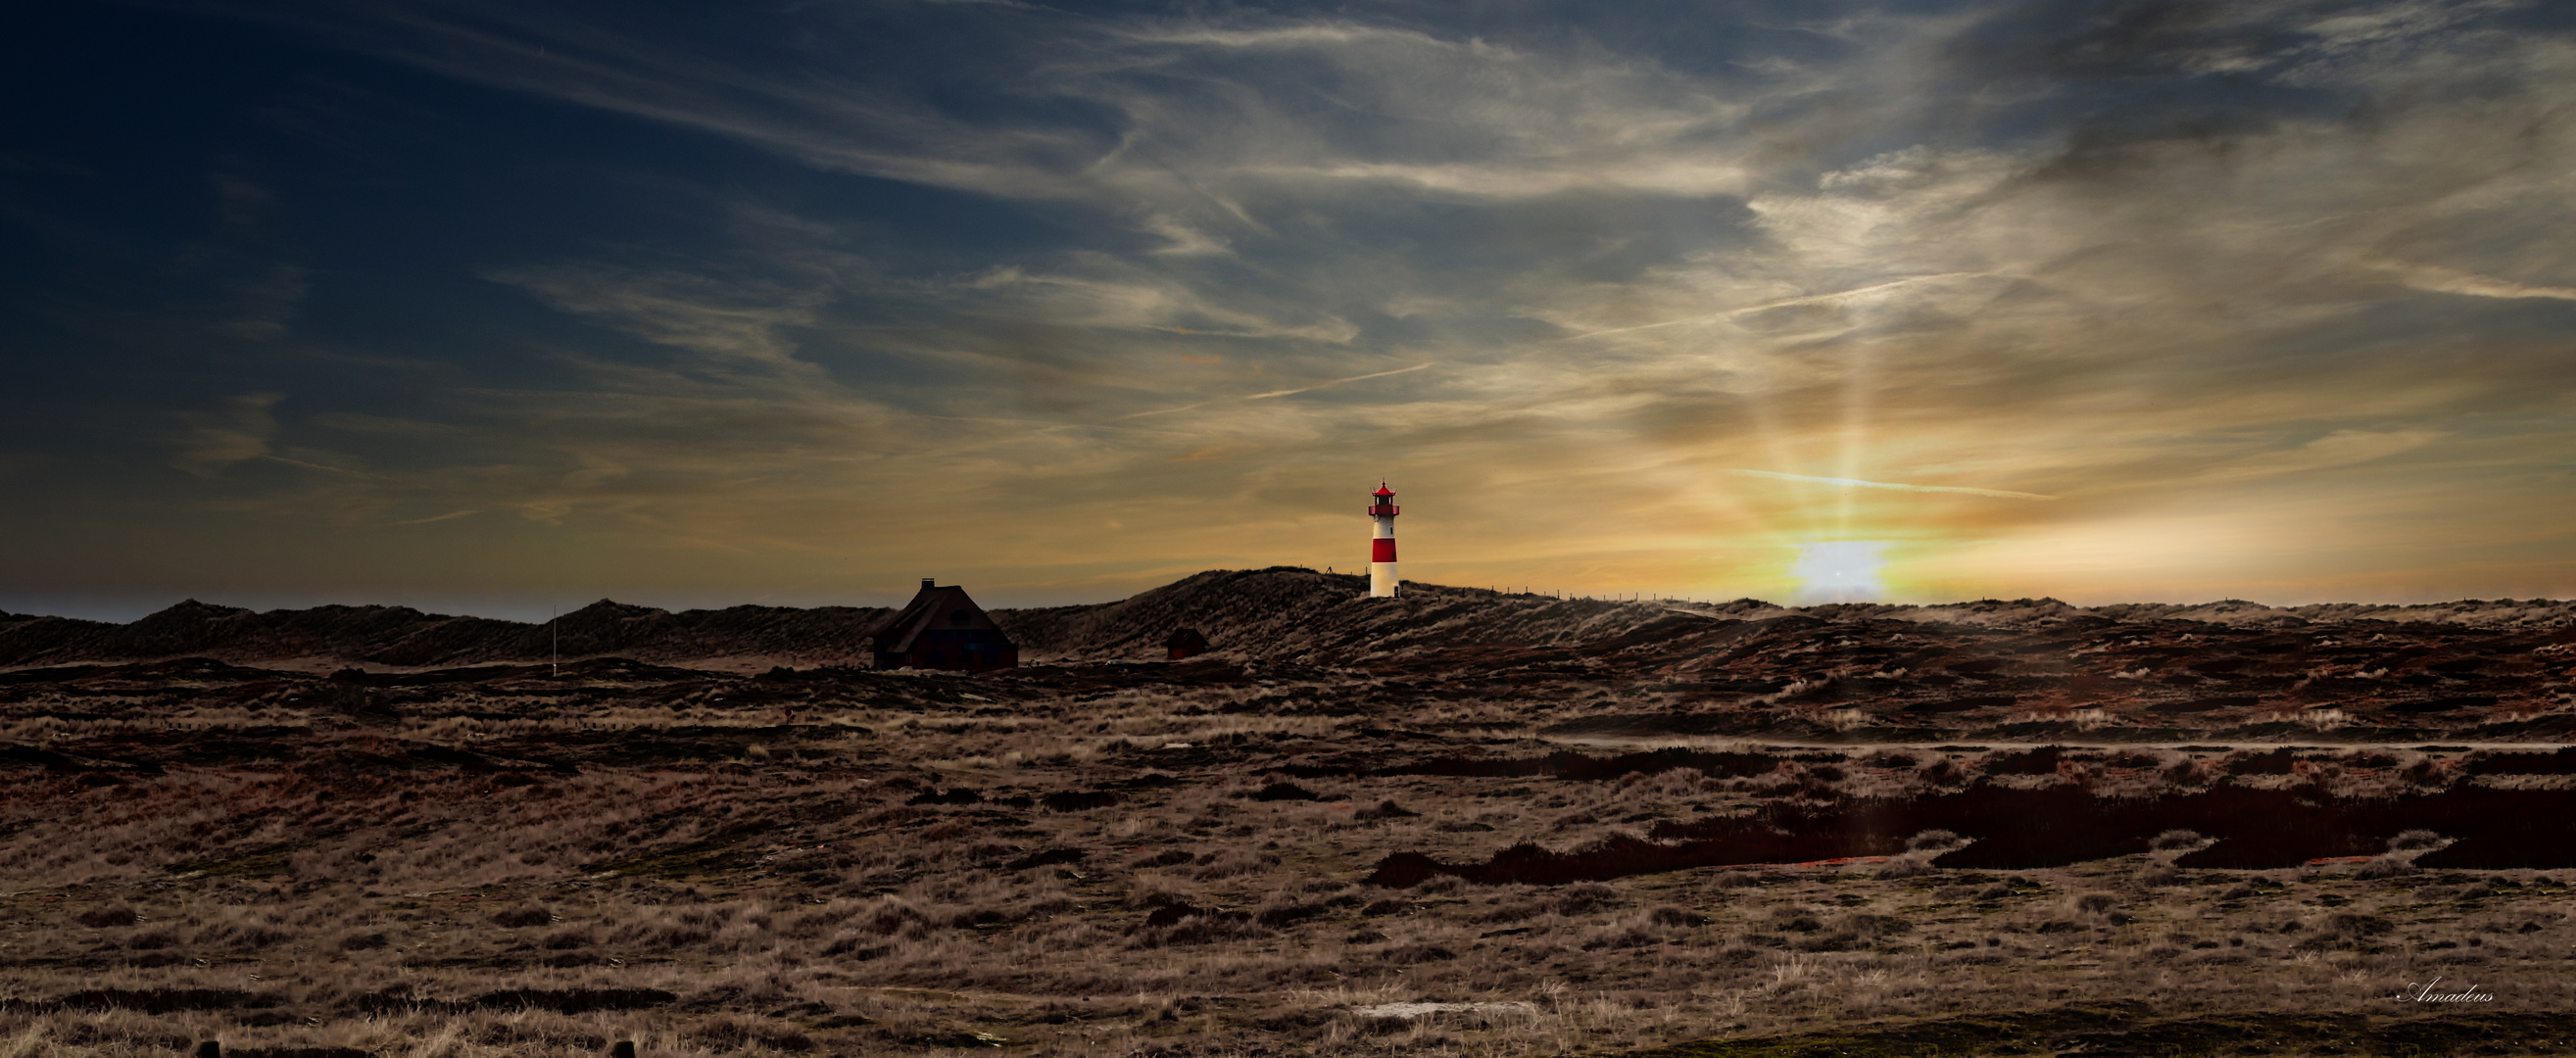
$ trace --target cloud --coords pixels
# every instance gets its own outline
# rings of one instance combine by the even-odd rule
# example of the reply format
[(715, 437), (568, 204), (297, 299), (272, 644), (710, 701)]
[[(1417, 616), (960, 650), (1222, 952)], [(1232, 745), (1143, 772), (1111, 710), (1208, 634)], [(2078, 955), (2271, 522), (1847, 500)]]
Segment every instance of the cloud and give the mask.
[(1427, 369), (1435, 364), (1419, 364), (1406, 367), (1337, 379), (1313, 385), (1253, 394), (1243, 398), (1247, 400), (1267, 399), (1311, 392), (1350, 382), (1385, 377)]
[(180, 415), (188, 428), (178, 441), (179, 455), (172, 465), (194, 475), (211, 478), (236, 463), (272, 455), (271, 442), (279, 428), (271, 410), (285, 397), (281, 392), (256, 392), (228, 398), (222, 411), (213, 413), (193, 412)]
[(426, 525), (470, 516), (481, 512), (468, 509), (452, 511), (442, 514), (419, 518), (396, 521), (389, 524), (400, 526)]
[(1805, 306), (1843, 304), (1893, 292), (1917, 283), (1981, 277), (1980, 273), (1959, 272), (1901, 278), (1856, 289), (1774, 299), (1710, 315), (1603, 329), (1569, 336), (1568, 340), (1578, 340), (1669, 327), (1711, 323), (1779, 309)]
[(220, 217), (226, 226), (238, 229), (253, 229), (265, 225), (275, 209), (275, 196), (267, 189), (254, 182), (234, 175), (218, 173), (211, 177), (218, 200)]
[(777, 369), (800, 370), (785, 330), (811, 324), (818, 291), (794, 289), (768, 280), (732, 281), (698, 271), (672, 270), (642, 271), (608, 264), (569, 264), (494, 270), (484, 278), (523, 288), (562, 311), (594, 319), (651, 342), (688, 350), (716, 360)]
[(2395, 273), (2404, 284), (2415, 289), (2474, 297), (2503, 299), (2534, 298), (2576, 300), (2576, 287), (2531, 285), (2452, 268), (2412, 262), (2383, 261), (2373, 263), (2377, 266)]
[(1121, 34), (1125, 39), (1142, 44), (1166, 44), (1234, 50), (1267, 50), (1338, 49), (1361, 43), (1389, 44), (1408, 49), (1442, 49), (1444, 42), (1420, 32), (1341, 21), (1320, 21), (1258, 28), (1226, 28), (1205, 24), (1144, 26)]
[(2199, 476), (2202, 481), (2233, 482), (2346, 466), (2380, 459), (2429, 445), (2447, 436), (2444, 431), (2421, 429), (2378, 431), (2348, 429), (2335, 431), (2291, 449), (2264, 453), (2223, 464)]
[(286, 335), (309, 292), (308, 269), (288, 264), (276, 264), (255, 277), (235, 282), (239, 314), (224, 324), (222, 329), (240, 337), (256, 340), (273, 340)]
[[(1348, 383), (1420, 371), (1437, 365), (1428, 363), (1329, 380), (1310, 385), (1244, 395), (1228, 399), (1232, 401), (1246, 401), (1263, 400), (1318, 391)], [(1219, 402), (1207, 401), (1171, 408), (1131, 413), (1121, 418), (1132, 419), (1171, 414), (1201, 409)]]
[(2025, 492), (1960, 486), (1935, 486), (1867, 481), (1857, 479), (1822, 477), (1733, 468), (1723, 472), (1768, 479), (1848, 487), (1911, 492), (1963, 494), (2017, 499), (2054, 500), (2059, 497)]
[[(1212, 296), (1180, 276), (1157, 274), (1122, 263), (1085, 256), (1070, 262), (1073, 267), (1061, 272), (1027, 273), (1015, 268), (981, 275), (963, 285), (970, 290), (994, 292), (989, 311), (1016, 313), (1059, 326), (1112, 330), (1172, 330), (1213, 337), (1298, 339), (1342, 345), (1357, 336), (1357, 329), (1344, 319), (1310, 311), (1305, 319), (1281, 319), (1259, 307), (1231, 304), (1224, 294)], [(1243, 294), (1243, 301), (1271, 300)]]
[[(1460, 521), (1514, 526), (1448, 552), (1492, 565), (1587, 563), (1597, 514), (1557, 516), (1550, 500), (1578, 490), (1676, 555), (1708, 556), (1712, 540), (1889, 539), (1909, 563), (1955, 542), (2042, 537), (2049, 526), (2159, 526), (2243, 481), (2326, 489), (2344, 465), (2419, 481), (2418, 447), (2500, 468), (2545, 463), (2549, 397), (2573, 383), (2547, 303), (2576, 293), (2554, 241), (2576, 143), (2556, 88), (2576, 66), (2564, 34), (2517, 31), (2515, 8), (2394, 3), (1826, 5), (1780, 27), (1725, 8), (1688, 21), (1586, 11), (1572, 25), (1394, 7), (1084, 15), (1011, 8), (783, 8), (715, 20), (622, 5), (458, 3), (403, 2), (294, 16), (315, 37), (449, 76), (756, 147), (821, 176), (767, 187), (670, 187), (671, 212), (718, 219), (686, 237), (515, 246), (482, 274), (589, 328), (528, 343), (560, 387), (483, 379), (421, 407), (323, 415), (376, 476), (315, 484), (292, 500), (462, 531), (472, 510), (621, 522), (644, 540), (757, 541), (774, 554), (831, 549), (890, 564), (959, 533), (1038, 579), (1112, 567), (1295, 560), (1301, 524), (1336, 504), (1330, 482), (1399, 467)], [(1222, 498), (1228, 527), (1106, 529), (1142, 487)], [(204, 474), (266, 451), (274, 424), (187, 462)], [(2021, 484), (2032, 491), (1866, 480), (1874, 467), (1925, 480)], [(2050, 502), (1925, 503), (1925, 493)], [(2388, 297), (2392, 282), (2463, 298)], [(1823, 488), (1743, 488), (1747, 477)], [(1711, 566), (1688, 577), (1770, 576)]]

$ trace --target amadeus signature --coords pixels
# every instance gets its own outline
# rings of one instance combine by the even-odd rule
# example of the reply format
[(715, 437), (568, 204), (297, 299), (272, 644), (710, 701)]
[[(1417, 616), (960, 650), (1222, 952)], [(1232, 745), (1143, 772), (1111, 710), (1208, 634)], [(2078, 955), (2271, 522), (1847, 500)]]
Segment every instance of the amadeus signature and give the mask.
[(2396, 998), (2401, 1002), (2438, 1003), (2488, 1003), (2494, 1000), (2493, 994), (2484, 992), (2474, 984), (2466, 986), (2462, 990), (2451, 992), (2435, 991), (2442, 978), (2438, 977), (2419, 986), (2412, 982), (2408, 982), (2408, 988), (2413, 990), (2411, 995), (2402, 990)]

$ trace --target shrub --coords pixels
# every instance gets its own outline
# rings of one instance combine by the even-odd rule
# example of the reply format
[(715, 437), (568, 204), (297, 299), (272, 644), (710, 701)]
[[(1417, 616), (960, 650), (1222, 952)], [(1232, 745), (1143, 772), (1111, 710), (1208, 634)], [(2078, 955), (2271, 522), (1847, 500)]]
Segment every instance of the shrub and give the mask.
[(1151, 948), (1267, 938), (1274, 935), (1271, 930), (1252, 922), (1249, 915), (1239, 912), (1213, 912), (1204, 914), (1190, 914), (1167, 926), (1150, 926), (1136, 933), (1134, 947)]
[(1467, 882), (1462, 878), (1453, 874), (1442, 874), (1423, 882), (1414, 888), (1417, 893), (1425, 895), (1453, 895), (1463, 891), (1467, 886)]
[(964, 929), (1002, 924), (1009, 920), (1009, 916), (1001, 910), (993, 908), (975, 908), (956, 911), (947, 918), (947, 923), (951, 928)]
[(1360, 821), (1374, 821), (1388, 819), (1417, 817), (1419, 813), (1403, 808), (1392, 799), (1383, 800), (1376, 807), (1360, 810), (1353, 817)]
[(1312, 801), (1321, 799), (1319, 794), (1291, 782), (1277, 781), (1268, 784), (1250, 795), (1251, 799), (1259, 801)]
[(2445, 841), (2442, 835), (2427, 829), (2411, 829), (2402, 832), (2391, 839), (2388, 847), (2393, 851), (2413, 851), (2433, 848)]
[(1289, 903), (1266, 907), (1255, 914), (1255, 920), (1262, 925), (1275, 928), (1287, 926), (1306, 919), (1326, 914), (1330, 909), (1320, 904)]
[(1667, 906), (1657, 908), (1649, 914), (1650, 921), (1661, 926), (1680, 928), (1694, 928), (1709, 924), (1710, 920), (1707, 916), (1681, 908)]
[(132, 926), (140, 920), (133, 908), (122, 905), (107, 905), (86, 910), (75, 916), (75, 921), (82, 925), (93, 929)]
[(2196, 831), (2185, 829), (2169, 829), (2158, 834), (2150, 843), (2151, 850), (2160, 851), (2170, 851), (2193, 848), (2208, 840)]
[(1583, 950), (1590, 951), (1644, 947), (1662, 942), (1664, 938), (1661, 934), (1632, 922), (1625, 925), (1595, 931), (1578, 946)]
[(2373, 936), (2391, 931), (2394, 927), (2392, 923), (2378, 916), (2350, 913), (2337, 913), (2326, 917), (2317, 924), (2319, 932), (2338, 938), (2356, 938)]
[(1900, 917), (1861, 912), (1856, 912), (1838, 918), (1835, 923), (1836, 931), (1853, 933), (1864, 937), (1875, 938), (1902, 934), (1911, 931), (1912, 925)]
[(1119, 796), (1110, 792), (1060, 792), (1040, 798), (1038, 804), (1049, 811), (1063, 813), (1091, 810), (1113, 806), (1119, 803)]
[(1231, 849), (1202, 858), (1201, 867), (1193, 876), (1202, 881), (1214, 880), (1262, 872), (1281, 863), (1280, 856), (1268, 853), (1258, 853), (1237, 849)]
[(205, 928), (194, 939), (199, 946), (253, 948), (265, 947), (297, 939), (297, 934), (265, 923), (238, 922)]
[(691, 1037), (714, 1048), (729, 1050), (742, 1050), (756, 1046), (781, 1051), (799, 1052), (814, 1050), (817, 1045), (813, 1039), (792, 1028), (771, 1025), (755, 1020), (719, 1017), (699, 1024), (688, 1033)]
[(823, 948), (820, 953), (825, 958), (845, 958), (855, 961), (869, 961), (891, 954), (894, 948), (890, 945), (879, 943), (874, 935), (856, 931), (844, 931)]
[(927, 916), (908, 902), (891, 898), (879, 904), (860, 920), (861, 928), (881, 937), (901, 933), (907, 926), (927, 921)]
[(550, 924), (555, 917), (547, 908), (534, 904), (525, 904), (498, 912), (491, 919), (494, 924), (506, 928), (522, 928)]
[(1860, 935), (1850, 931), (1832, 931), (1804, 935), (1793, 942), (1792, 947), (1800, 951), (1813, 952), (1833, 952), (1850, 951), (1861, 943)]
[(1616, 905), (1619, 900), (1618, 892), (1610, 886), (1595, 882), (1585, 882), (1568, 886), (1558, 894), (1553, 903), (1557, 913), (1571, 917)]

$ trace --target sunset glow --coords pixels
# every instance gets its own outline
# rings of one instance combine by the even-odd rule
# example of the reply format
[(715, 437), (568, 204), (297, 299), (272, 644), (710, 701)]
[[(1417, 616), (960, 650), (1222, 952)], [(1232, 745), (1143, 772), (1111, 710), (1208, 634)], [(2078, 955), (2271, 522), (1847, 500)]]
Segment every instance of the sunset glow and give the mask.
[(1392, 8), (1181, 9), (964, 4), (730, 10), (460, 2), (333, 7), (63, 8), (11, 47), (17, 97), (74, 101), (20, 116), (0, 158), (9, 386), (0, 397), (0, 609), (131, 617), (190, 595), (257, 606), (379, 601), (527, 616), (605, 596), (661, 605), (892, 603), (933, 573), (999, 606), (1111, 599), (1209, 567), (1362, 566), (1367, 525), (1350, 498), (1384, 478), (1403, 488), (1409, 579), (1715, 597), (2411, 600), (2576, 593), (2576, 382), (2569, 14), (2553, 5), (2252, 5), (2135, 23), (2057, 5), (1723, 5), (1680, 15), (1612, 4), (1562, 21)]
[(1888, 590), (1881, 580), (1881, 545), (1871, 541), (1833, 541), (1808, 545), (1803, 549), (1791, 572), (1801, 582), (1796, 601), (1803, 603), (1859, 602), (1884, 600)]

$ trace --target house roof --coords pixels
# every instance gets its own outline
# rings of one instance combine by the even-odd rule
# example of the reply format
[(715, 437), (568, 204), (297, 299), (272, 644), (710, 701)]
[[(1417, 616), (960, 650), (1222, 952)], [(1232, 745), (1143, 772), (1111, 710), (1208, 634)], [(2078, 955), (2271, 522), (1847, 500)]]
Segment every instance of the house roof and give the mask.
[[(871, 633), (877, 651), (884, 653), (907, 653), (923, 633), (935, 627), (946, 629), (971, 629), (999, 631), (999, 626), (970, 598), (961, 586), (923, 586), (907, 606)], [(962, 611), (968, 615), (966, 623), (957, 623), (951, 616)]]

